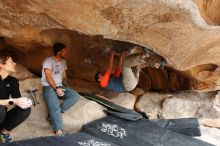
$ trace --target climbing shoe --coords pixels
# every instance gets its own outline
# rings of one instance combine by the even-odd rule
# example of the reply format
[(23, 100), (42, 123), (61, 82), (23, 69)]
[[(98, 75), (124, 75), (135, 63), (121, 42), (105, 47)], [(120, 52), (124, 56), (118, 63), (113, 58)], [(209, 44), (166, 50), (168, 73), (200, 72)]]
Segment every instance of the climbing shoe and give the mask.
[(12, 141), (12, 139), (10, 135), (11, 134), (4, 134), (0, 133), (0, 143), (8, 143)]

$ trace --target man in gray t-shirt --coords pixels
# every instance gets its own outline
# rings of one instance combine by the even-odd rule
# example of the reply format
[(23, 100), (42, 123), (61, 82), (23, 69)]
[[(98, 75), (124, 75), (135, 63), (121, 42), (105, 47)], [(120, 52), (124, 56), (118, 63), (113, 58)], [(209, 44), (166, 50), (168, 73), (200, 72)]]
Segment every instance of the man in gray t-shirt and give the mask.
[[(43, 95), (45, 99), (48, 109), (50, 118), (54, 131), (56, 135), (62, 135), (63, 133), (63, 126), (62, 117), (61, 113), (63, 113), (69, 108), (77, 102), (80, 96), (78, 93), (71, 89), (67, 87), (67, 80), (66, 73), (67, 67), (65, 59), (66, 59), (67, 55), (67, 49), (65, 45), (61, 43), (54, 43), (53, 48), (54, 56), (46, 58), (43, 63), (42, 76)], [(63, 99), (63, 103), (59, 104), (58, 98)]]
[(47, 57), (43, 63), (42, 76), (42, 85), (45, 86), (50, 86), (50, 85), (47, 80), (46, 78), (45, 71), (43, 70), (48, 69), (50, 69), (52, 74), (51, 74), (54, 81), (57, 87), (58, 86), (63, 86), (62, 84), (62, 80), (64, 75), (63, 74), (67, 69), (66, 61), (63, 59), (59, 60), (61, 61), (56, 61), (54, 57), (48, 57), (48, 59)]

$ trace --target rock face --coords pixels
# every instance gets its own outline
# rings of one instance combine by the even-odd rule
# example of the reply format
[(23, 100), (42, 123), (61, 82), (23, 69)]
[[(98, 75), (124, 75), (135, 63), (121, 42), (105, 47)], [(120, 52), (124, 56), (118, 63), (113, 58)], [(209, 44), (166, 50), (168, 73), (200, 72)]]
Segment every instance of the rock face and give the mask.
[(0, 6), (1, 14), (0, 35), (7, 43), (16, 48), (21, 53), (25, 56), (19, 60), (32, 71), (40, 73), (42, 60), (47, 56), (51, 55), (49, 47), (56, 41), (65, 43), (72, 50), (68, 59), (70, 69), (69, 74), (91, 80), (95, 72), (105, 66), (106, 59), (101, 58), (100, 55), (91, 55), (96, 53), (106, 45), (105, 40), (101, 37), (83, 36), (75, 31), (89, 35), (100, 35), (106, 38), (131, 42), (145, 46), (150, 46), (157, 53), (165, 58), (168, 62), (171, 68), (183, 71), (185, 75), (207, 83), (211, 85), (211, 90), (218, 88), (219, 80), (215, 80), (219, 77), (219, 71), (216, 70), (219, 64), (219, 47), (220, 31), (219, 27), (208, 25), (206, 22), (208, 17), (217, 23), (218, 19), (218, 1), (178, 0), (179, 1), (167, 0), (159, 0), (155, 1), (149, 0), (115, 0), (97, 1), (93, 0), (87, 1), (67, 0), (63, 1), (43, 0), (34, 0), (30, 2), (26, 0), (14, 1), (1, 1)]
[(220, 2), (217, 0), (211, 0), (213, 1), (205, 0), (195, 0), (199, 7), (200, 11), (202, 15), (209, 24), (213, 24), (218, 25), (220, 24), (220, 10), (219, 12)]

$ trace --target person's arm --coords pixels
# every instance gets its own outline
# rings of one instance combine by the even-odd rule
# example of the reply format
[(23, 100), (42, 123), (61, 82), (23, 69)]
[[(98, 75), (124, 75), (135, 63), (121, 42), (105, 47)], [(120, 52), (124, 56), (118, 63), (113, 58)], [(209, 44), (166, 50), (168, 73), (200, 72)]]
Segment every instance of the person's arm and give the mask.
[(113, 67), (113, 64), (115, 52), (113, 49), (111, 49), (110, 54), (110, 56), (108, 64), (106, 71), (112, 72), (111, 71)]
[(56, 90), (56, 84), (52, 77), (52, 71), (50, 69), (46, 68), (44, 70), (46, 79), (49, 84), (52, 88)]
[(115, 70), (114, 75), (114, 77), (119, 77), (121, 73), (121, 71), (122, 65), (124, 60), (125, 52), (122, 52), (120, 55), (120, 57), (118, 65)]
[(4, 99), (6, 100), (0, 100), (0, 105), (7, 106), (9, 105), (8, 101), (9, 103), (9, 99)]
[(24, 109), (31, 107), (32, 103), (32, 101), (26, 97), (18, 97), (20, 98), (16, 98), (8, 99), (0, 100), (0, 105), (5, 106), (9, 106), (9, 101), (13, 101), (14, 105), (18, 106)]
[(111, 72), (107, 70), (105, 74), (101, 80), (100, 82), (100, 86), (104, 88), (105, 87), (108, 85), (109, 77), (110, 79)]
[(63, 94), (63, 92), (61, 88), (57, 88), (56, 84), (52, 77), (52, 71), (50, 69), (46, 68), (44, 70), (46, 78), (47, 81), (52, 88), (56, 91), (57, 95), (62, 96)]
[(115, 52), (114, 50), (111, 50), (110, 55), (109, 61), (106, 71), (105, 75), (103, 77), (100, 82), (101, 87), (106, 87), (108, 84), (109, 79), (111, 74), (112, 66), (113, 68), (113, 63)]

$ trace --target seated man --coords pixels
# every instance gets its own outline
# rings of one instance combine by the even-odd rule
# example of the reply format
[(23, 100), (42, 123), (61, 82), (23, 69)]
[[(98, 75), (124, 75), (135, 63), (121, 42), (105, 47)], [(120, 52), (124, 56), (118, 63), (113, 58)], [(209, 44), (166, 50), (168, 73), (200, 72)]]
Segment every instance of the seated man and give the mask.
[[(112, 70), (115, 51), (111, 49), (110, 52), (110, 57), (108, 66), (106, 71), (104, 75), (102, 73), (98, 72), (97, 72), (95, 76), (95, 80), (100, 83), (100, 86), (109, 90), (116, 92), (128, 92), (132, 90), (137, 86), (139, 79), (139, 73), (141, 69), (141, 68), (149, 66), (158, 68), (162, 65), (158, 62), (150, 58), (149, 54), (139, 54), (141, 53), (136, 54), (132, 54), (128, 56), (127, 56), (124, 61), (125, 53), (125, 52), (120, 53), (120, 57), (118, 65), (113, 75), (111, 75), (111, 70)], [(122, 75), (120, 75), (121, 73), (121, 69), (122, 71)]]
[[(25, 97), (21, 97), (21, 95), (19, 89), (19, 84), (17, 79), (9, 75), (11, 72), (15, 72), (15, 67), (16, 63), (14, 63), (11, 57), (3, 52), (0, 52), (0, 143), (7, 143), (11, 141), (12, 141), (12, 139), (9, 133), (15, 128), (25, 121), (27, 119), (31, 112), (31, 108), (32, 102), (31, 100)], [(7, 105), (8, 107), (9, 105), (13, 106), (14, 104), (14, 107), (8, 111)], [(13, 98), (8, 98), (11, 96)]]
[[(53, 48), (54, 56), (46, 58), (43, 63), (42, 75), (43, 95), (45, 99), (48, 109), (50, 118), (54, 131), (56, 135), (62, 135), (63, 133), (63, 124), (62, 117), (61, 113), (63, 113), (73, 105), (77, 102), (80, 96), (78, 93), (71, 89), (67, 87), (67, 80), (66, 73), (67, 67), (65, 59), (66, 59), (67, 55), (67, 49), (65, 45), (61, 43), (54, 43)], [(65, 101), (61, 104), (59, 104), (58, 98), (62, 99)]]

